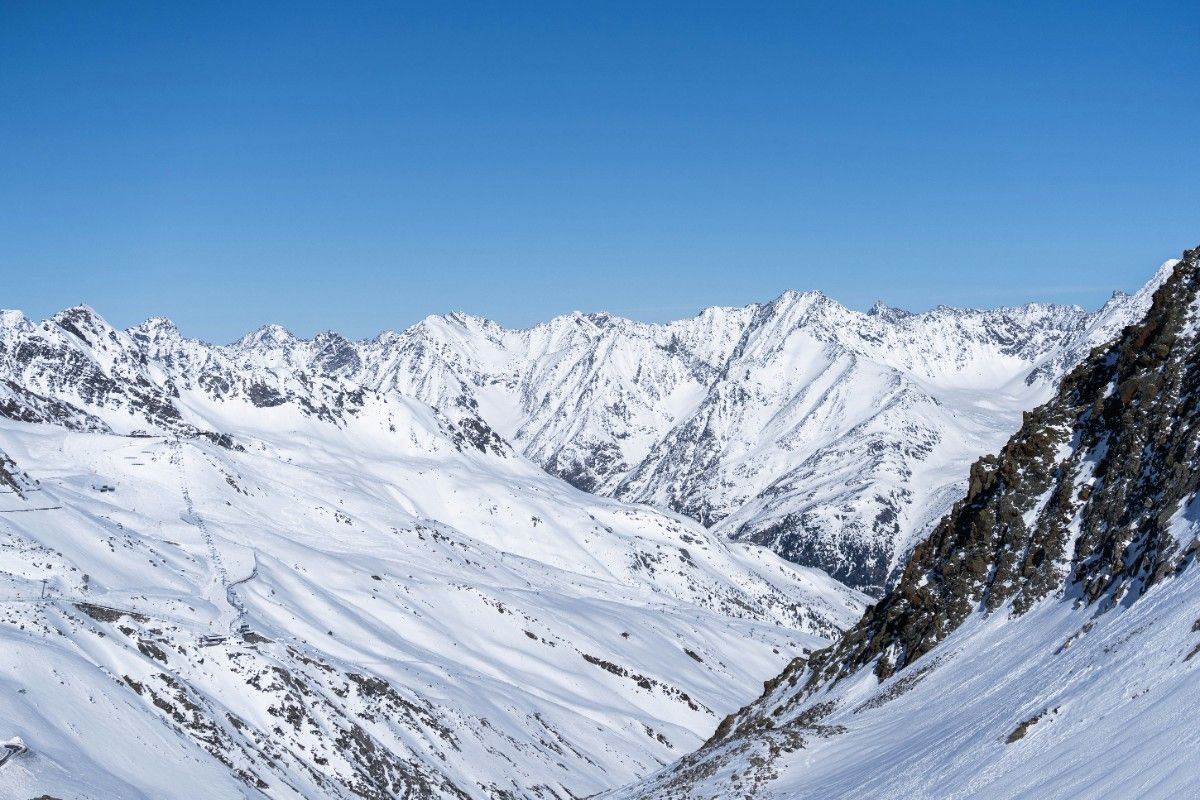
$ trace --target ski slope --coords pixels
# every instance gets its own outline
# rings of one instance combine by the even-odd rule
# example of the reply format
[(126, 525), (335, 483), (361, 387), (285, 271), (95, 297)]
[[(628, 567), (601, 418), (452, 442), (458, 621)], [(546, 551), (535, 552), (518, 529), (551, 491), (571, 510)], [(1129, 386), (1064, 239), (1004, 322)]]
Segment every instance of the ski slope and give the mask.
[(201, 438), (131, 437), (12, 422), (0, 423), (0, 446), (25, 490), (0, 495), (0, 716), (30, 747), (3, 767), (0, 797), (195, 798), (195, 786), (206, 786), (204, 797), (583, 797), (650, 771), (697, 746), (746, 694), (795, 655), (822, 645), (861, 612), (864, 598), (816, 571), (797, 568), (758, 548), (728, 544), (689, 520), (579, 492), (517, 456), (457, 447), (430, 408), (401, 400), (371, 405), (342, 428), (300, 414), (280, 422), (278, 412), (248, 406), (220, 421), (246, 446), (234, 451)]

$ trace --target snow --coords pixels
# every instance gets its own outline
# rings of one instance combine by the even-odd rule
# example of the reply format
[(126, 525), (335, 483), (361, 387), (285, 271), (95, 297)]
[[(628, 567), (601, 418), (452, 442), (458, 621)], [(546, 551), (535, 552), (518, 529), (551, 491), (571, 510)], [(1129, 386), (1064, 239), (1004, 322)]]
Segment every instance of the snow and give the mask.
[[(209, 786), (211, 797), (239, 797), (251, 790), (230, 773), (244, 769), (271, 786), (270, 796), (344, 796), (356, 773), (336, 737), (352, 723), (430, 776), (432, 796), (452, 795), (451, 784), (482, 798), (497, 785), (522, 794), (542, 785), (583, 796), (634, 778), (699, 745), (721, 719), (796, 654), (820, 646), (862, 611), (863, 599), (819, 572), (794, 567), (758, 548), (727, 544), (690, 520), (578, 492), (520, 458), (458, 450), (447, 442), (432, 409), (401, 399), (369, 406), (341, 428), (277, 408), (230, 403), (203, 413), (248, 443), (244, 453), (176, 437), (134, 438), (0, 422), (0, 447), (39, 484), (28, 500), (5, 494), (5, 511), (56, 506), (51, 512), (0, 513), (0, 638), (4, 640), (0, 716), (28, 742), (30, 751), (3, 767), (0, 796), (191, 797), (194, 785)], [(372, 721), (371, 702), (346, 675), (380, 678), (418, 711), (413, 720)], [(279, 668), (317, 694), (299, 705), (308, 722), (293, 728), (277, 716), (297, 701), (268, 679)], [(116, 621), (96, 620), (73, 605), (81, 601), (120, 612)], [(180, 724), (156, 702), (182, 709), (185, 698), (200, 709)], [(235, 632), (243, 619), (261, 641), (245, 642)], [(205, 751), (211, 747), (234, 765), (228, 770)], [(98, 482), (117, 487), (111, 494), (92, 490)], [(50, 600), (38, 600), (45, 577)]]

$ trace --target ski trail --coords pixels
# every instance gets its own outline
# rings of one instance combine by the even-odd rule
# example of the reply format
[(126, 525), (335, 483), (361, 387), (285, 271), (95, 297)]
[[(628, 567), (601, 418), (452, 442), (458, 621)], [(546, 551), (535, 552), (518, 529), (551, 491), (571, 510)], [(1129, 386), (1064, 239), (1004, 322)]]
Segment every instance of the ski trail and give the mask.
[(206, 548), (210, 566), (216, 580), (222, 589), (225, 601), (233, 615), (228, 625), (229, 633), (237, 633), (247, 614), (244, 602), (237, 596), (236, 587), (256, 577), (258, 568), (256, 555), (253, 570), (247, 577), (231, 582), (216, 542), (204, 518), (197, 512), (188, 488), (183, 463), (183, 443), (179, 440), (174, 440), (170, 461), (178, 468), (181, 494), (185, 505), (186, 521), (197, 528), (200, 532)]
[(226, 601), (237, 613), (230, 626), (230, 633), (236, 632), (245, 620), (247, 612), (244, 602), (237, 595), (235, 588), (257, 577), (258, 569), (257, 554), (252, 554), (254, 562), (252, 571), (245, 577), (227, 584), (225, 588)]

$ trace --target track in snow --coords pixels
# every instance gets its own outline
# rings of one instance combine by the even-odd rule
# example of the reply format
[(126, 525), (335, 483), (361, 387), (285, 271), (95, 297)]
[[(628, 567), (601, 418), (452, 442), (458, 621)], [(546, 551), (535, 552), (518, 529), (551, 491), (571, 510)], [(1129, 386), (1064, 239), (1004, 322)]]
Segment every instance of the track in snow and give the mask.
[(236, 587), (256, 577), (258, 568), (256, 555), (253, 570), (247, 577), (231, 582), (215, 540), (203, 517), (198, 514), (188, 489), (183, 467), (183, 445), (180, 439), (172, 441), (173, 451), (170, 461), (178, 468), (181, 494), (185, 504), (187, 522), (198, 528), (204, 541), (211, 567), (224, 592), (226, 602), (234, 612), (234, 616), (229, 625), (229, 633), (236, 633), (244, 621), (247, 612), (244, 604), (237, 595)]

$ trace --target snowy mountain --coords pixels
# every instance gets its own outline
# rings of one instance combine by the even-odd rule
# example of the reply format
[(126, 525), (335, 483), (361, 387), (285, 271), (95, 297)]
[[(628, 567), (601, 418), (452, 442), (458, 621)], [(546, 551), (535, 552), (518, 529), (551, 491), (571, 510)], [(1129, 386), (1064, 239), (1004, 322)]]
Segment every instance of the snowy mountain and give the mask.
[(1193, 797), (1200, 793), (1200, 771), (1194, 762), (1200, 736), (1192, 711), (1200, 700), (1200, 498), (1200, 248), (1186, 253), (1154, 296), (1146, 317), (1065, 377), (1052, 400), (1026, 415), (1020, 429), (997, 455), (984, 456), (970, 468), (967, 491), (913, 553), (898, 582), (836, 645), (794, 661), (752, 704), (725, 720), (703, 749), (638, 784), (607, 796), (615, 798), (844, 798)]
[(1145, 308), (1166, 267), (1144, 292), (1115, 298), (1096, 314), (1062, 306), (910, 314), (881, 306), (859, 315), (816, 293), (787, 293), (768, 305), (706, 310), (692, 320), (652, 326), (606, 315), (571, 315), (516, 332), (465, 314), (429, 318), (405, 331), (358, 342), (327, 332), (307, 341), (271, 325), (222, 347), (187, 338), (162, 317), (119, 331), (85, 305), (36, 323), (17, 312), (0, 312), (0, 490), (0, 715), (25, 742), (1, 767), (0, 796), (188, 797), (191, 785), (211, 786), (210, 796), (555, 798), (587, 796), (643, 776), (697, 747), (764, 679), (835, 638), (860, 615), (867, 598), (821, 571), (787, 563), (758, 544), (874, 593), (963, 484), (957, 470), (1006, 436), (1067, 369)]
[(271, 325), (223, 348), (184, 338), (170, 322), (157, 317), (127, 331), (116, 331), (88, 307), (71, 308), (40, 324), (11, 311), (0, 316), (0, 413), (13, 419), (56, 422), (78, 430), (149, 431), (212, 439), (227, 435), (221, 406), (248, 402), (257, 408), (284, 407), (340, 425), (373, 399), (413, 398), (438, 410), (441, 422), (461, 442), (519, 454), (584, 490), (685, 514), (731, 539), (758, 543), (799, 564), (819, 567), (849, 585), (878, 595), (912, 546), (948, 508), (972, 459), (999, 446), (1020, 422), (1021, 412), (1048, 398), (1060, 376), (1142, 314), (1169, 264), (1136, 296), (1117, 295), (1098, 312), (1045, 304), (978, 312), (944, 308), (917, 315), (879, 305), (863, 315), (818, 294), (788, 292), (764, 306), (707, 309), (692, 319), (655, 326), (601, 314), (563, 316), (526, 330), (508, 330), (490, 321), (460, 314), (428, 318), (411, 328), (357, 343), (330, 332), (305, 341)]

